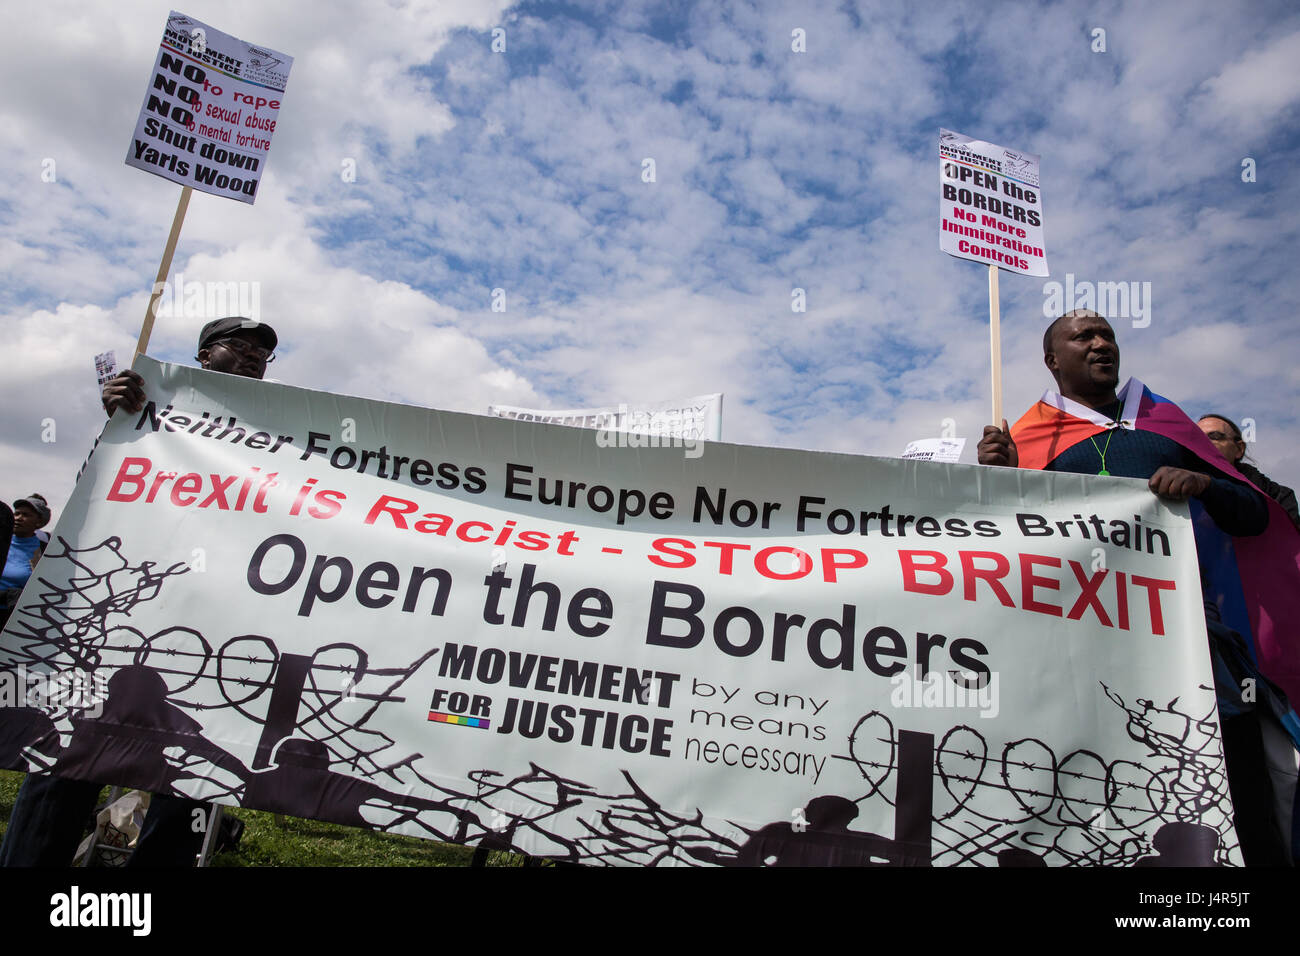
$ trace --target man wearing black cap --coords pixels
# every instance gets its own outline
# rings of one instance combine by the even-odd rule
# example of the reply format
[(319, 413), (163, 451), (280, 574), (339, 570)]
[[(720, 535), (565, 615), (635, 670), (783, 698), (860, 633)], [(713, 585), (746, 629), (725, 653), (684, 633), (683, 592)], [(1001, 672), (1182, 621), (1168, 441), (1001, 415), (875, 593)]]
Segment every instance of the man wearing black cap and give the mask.
[[(96, 783), (29, 773), (19, 791), (0, 852), (0, 866), (69, 866), (102, 786)], [(203, 369), (262, 380), (279, 340), (270, 325), (243, 317), (227, 317), (208, 322), (199, 334), (196, 358)], [(203, 835), (193, 824), (200, 814), (206, 816), (204, 802), (155, 794), (130, 864), (146, 866), (192, 865), (201, 847)], [(110, 417), (118, 407), (132, 413), (143, 409), (146, 399), (143, 378), (129, 369), (107, 381), (102, 390), (102, 405)]]
[[(263, 379), (268, 364), (274, 359), (273, 353), (278, 343), (277, 335), (269, 325), (250, 319), (232, 316), (211, 321), (202, 328), (198, 341), (196, 359), (204, 369), (258, 379)], [(145, 401), (142, 378), (136, 372), (128, 370), (107, 381), (103, 387), (102, 400), (106, 412), (110, 415), (119, 407), (134, 413), (143, 408)]]

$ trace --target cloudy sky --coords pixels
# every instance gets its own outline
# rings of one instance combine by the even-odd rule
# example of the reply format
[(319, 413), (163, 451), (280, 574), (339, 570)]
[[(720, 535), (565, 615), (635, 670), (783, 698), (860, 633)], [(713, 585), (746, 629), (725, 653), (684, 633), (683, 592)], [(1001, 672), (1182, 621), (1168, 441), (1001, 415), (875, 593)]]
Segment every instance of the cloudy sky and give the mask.
[[(938, 127), (1041, 155), (1047, 251), (1053, 280), (1151, 283), (1148, 319), (1116, 318), (1125, 368), (1196, 415), (1212, 408), (1255, 423), (1254, 457), (1275, 480), (1300, 483), (1299, 351), (1293, 329), (1300, 300), (1300, 65), (1300, 12), (1293, 2), (1044, 3), (525, 3), (413, 0), (376, 4), (187, 0), (183, 13), (296, 58), (256, 206), (195, 193), (172, 270), (186, 281), (256, 283), (260, 317), (276, 326), (283, 344), (271, 375), (289, 384), (477, 413), (493, 402), (560, 408), (725, 392), (725, 440), (896, 456), (910, 439), (940, 435), (947, 419), (972, 447), (989, 415), (987, 269), (938, 252)], [(109, 6), (53, 1), (9, 21), (0, 72), (0, 264), (6, 368), (0, 384), (4, 498), (41, 490), (61, 508), (93, 435), (102, 427), (92, 356), (112, 348), (128, 364), (180, 188), (123, 163), (170, 4), (126, 0)], [(1040, 361), (1046, 280), (1001, 274), (1006, 413), (1014, 420), (1050, 381)], [(161, 315), (150, 353), (190, 363), (202, 315)], [(806, 312), (791, 311), (793, 289), (805, 289)], [(503, 289), (505, 312), (492, 311), (493, 289)]]

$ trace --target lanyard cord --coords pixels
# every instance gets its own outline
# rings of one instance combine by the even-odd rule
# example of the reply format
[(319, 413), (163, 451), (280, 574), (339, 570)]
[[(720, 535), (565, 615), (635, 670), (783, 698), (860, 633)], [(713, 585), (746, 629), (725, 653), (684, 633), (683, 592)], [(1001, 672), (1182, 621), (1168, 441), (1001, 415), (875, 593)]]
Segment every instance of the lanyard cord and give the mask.
[(1098, 452), (1101, 462), (1101, 468), (1098, 472), (1098, 476), (1109, 476), (1110, 474), (1106, 467), (1106, 453), (1114, 433), (1114, 425), (1108, 431), (1107, 439), (1104, 447), (1099, 449), (1093, 436), (1088, 437), (1094, 448)]

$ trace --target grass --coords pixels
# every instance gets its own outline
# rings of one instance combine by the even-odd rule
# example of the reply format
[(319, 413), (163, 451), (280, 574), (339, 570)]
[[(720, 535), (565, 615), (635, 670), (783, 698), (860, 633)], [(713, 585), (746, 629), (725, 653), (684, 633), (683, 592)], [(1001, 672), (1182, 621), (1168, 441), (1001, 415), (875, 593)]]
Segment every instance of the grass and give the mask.
[[(383, 833), (328, 823), (279, 816), (258, 811), (227, 808), (226, 813), (243, 821), (245, 828), (238, 850), (215, 854), (210, 865), (217, 867), (264, 866), (270, 867), (305, 866), (337, 867), (394, 866), (468, 866), (473, 851), (469, 848), (411, 837)], [(0, 770), (0, 836), (6, 828), (24, 774)]]

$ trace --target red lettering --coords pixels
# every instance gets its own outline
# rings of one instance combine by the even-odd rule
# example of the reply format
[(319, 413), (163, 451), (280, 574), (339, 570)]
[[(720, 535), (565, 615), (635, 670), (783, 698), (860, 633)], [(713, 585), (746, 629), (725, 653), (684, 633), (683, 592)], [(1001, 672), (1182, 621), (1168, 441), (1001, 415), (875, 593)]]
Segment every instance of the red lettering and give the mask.
[[(694, 545), (691, 541), (683, 539), (664, 538), (653, 540), (652, 545), (654, 550), (680, 560), (675, 563), (653, 554), (648, 556), (648, 560), (652, 563), (665, 568), (688, 568), (695, 564), (695, 557), (690, 552), (694, 549)], [(685, 550), (674, 550), (674, 546), (677, 548)]]
[(556, 553), (565, 556), (573, 556), (574, 552), (571, 549), (571, 545), (580, 540), (577, 536), (575, 531), (571, 530), (567, 530), (556, 537)]
[[(132, 502), (143, 493), (145, 486), (143, 476), (147, 474), (151, 467), (151, 460), (147, 458), (140, 458), (128, 457), (123, 460), (113, 484), (107, 495), (107, 500), (111, 501)], [(122, 491), (128, 482), (135, 486), (133, 491)], [(140, 469), (132, 473), (135, 468)]]
[(196, 501), (198, 496), (192, 493), (199, 491), (202, 487), (202, 478), (196, 473), (187, 473), (176, 480), (171, 490), (170, 499), (173, 504), (179, 506), (187, 506), (192, 504)]
[(1175, 581), (1150, 578), (1133, 574), (1131, 581), (1135, 585), (1147, 588), (1150, 613), (1153, 633), (1157, 635), (1164, 635), (1164, 629), (1159, 592), (1163, 590), (1176, 590)]
[[(483, 522), (475, 521), (468, 521), (459, 526), (456, 533), (458, 538), (468, 543), (474, 543), (488, 540), (491, 536), (492, 526)], [(467, 535), (467, 529), (473, 527), (478, 527), (489, 533), (479, 537), (471, 537)]]
[(1116, 578), (1117, 604), (1117, 622), (1120, 629), (1126, 630), (1130, 629), (1126, 576), (1124, 572), (1117, 571), (1115, 574)]
[(156, 473), (146, 498), (146, 503), (153, 503), (158, 492), (162, 484), (175, 478), (177, 473), (173, 471), (165, 472), (161, 472)]
[[(828, 583), (837, 583), (837, 570), (861, 568), (868, 564), (868, 556), (861, 552), (853, 549), (821, 549), (821, 556), (823, 564), (823, 578)], [(849, 557), (848, 563), (838, 561), (836, 557), (841, 555)]]
[(253, 105), (255, 110), (264, 106), (278, 110), (280, 107), (280, 100), (269, 100), (260, 96), (255, 97), (251, 95), (232, 90), (232, 99), (237, 102), (242, 102), (247, 105)]
[[(1026, 234), (1024, 229), (1004, 223), (990, 216), (981, 216), (981, 225), (986, 228), (995, 228), (1001, 231), (1014, 234), (1021, 238), (1025, 238)], [(1023, 221), (1023, 215), (1016, 217)]]
[(536, 551), (545, 550), (548, 546), (549, 535), (544, 532), (534, 531), (522, 531), (517, 536), (513, 544), (517, 548), (524, 550)]
[[(1000, 579), (1010, 572), (1010, 561), (1003, 555), (995, 552), (981, 551), (960, 551), (959, 555), (963, 572), (964, 600), (976, 602), (976, 582), (981, 579), (988, 584), (1002, 605), (1014, 608), (1015, 604)], [(995, 565), (991, 568), (978, 568), (973, 564), (976, 558), (990, 559)]]
[(341, 509), (341, 501), (347, 497), (342, 491), (324, 489), (320, 489), (316, 491), (314, 499), (316, 503), (308, 507), (308, 513), (313, 517), (319, 519), (328, 519), (340, 513)]
[(1059, 568), (1061, 564), (1060, 558), (1029, 554), (1019, 554), (1022, 589), (1022, 609), (1058, 616), (1062, 616), (1062, 608), (1056, 605), (1039, 602), (1034, 598), (1034, 588), (1040, 588), (1060, 590), (1060, 581), (1033, 574), (1033, 565), (1042, 564)]
[(450, 516), (433, 513), (423, 513), (422, 520), (415, 522), (413, 527), (417, 532), (426, 534), (430, 533), (445, 537), (447, 531), (455, 523)]
[[(796, 548), (784, 546), (774, 546), (760, 550), (755, 557), (755, 565), (760, 574), (766, 577), (778, 580), (792, 580), (806, 576), (813, 567), (812, 558), (805, 552)], [(780, 573), (772, 570), (769, 564), (771, 556), (778, 553), (788, 554), (797, 557), (797, 568), (791, 572)]]
[(720, 549), (719, 562), (719, 573), (729, 575), (733, 573), (733, 553), (738, 550), (750, 550), (751, 546), (746, 544), (707, 541), (702, 544), (707, 547), (715, 547)]
[(215, 502), (220, 510), (230, 510), (225, 495), (226, 490), (237, 481), (237, 476), (229, 476), (223, 480), (220, 476), (210, 474), (213, 484), (213, 490), (205, 500), (199, 504), (198, 508), (205, 508)]
[(418, 505), (414, 502), (383, 494), (372, 507), (364, 520), (364, 524), (373, 525), (382, 514), (389, 514), (396, 528), (404, 530), (408, 527), (404, 515), (411, 514), (418, 510)]
[[(903, 575), (903, 587), (905, 591), (943, 596), (952, 590), (954, 583), (953, 575), (945, 568), (947, 557), (940, 552), (899, 550), (898, 554)], [(934, 574), (940, 579), (938, 584), (925, 584), (917, 580), (918, 571)], [(917, 563), (920, 558), (930, 559), (928, 564)]]
[(1067, 619), (1076, 620), (1081, 618), (1086, 608), (1090, 606), (1101, 623), (1108, 627), (1113, 627), (1112, 623), (1098, 597), (1098, 591), (1107, 573), (1107, 569), (1103, 568), (1090, 578), (1078, 562), (1070, 560), (1069, 564), (1082, 590), (1079, 597), (1067, 615)]

